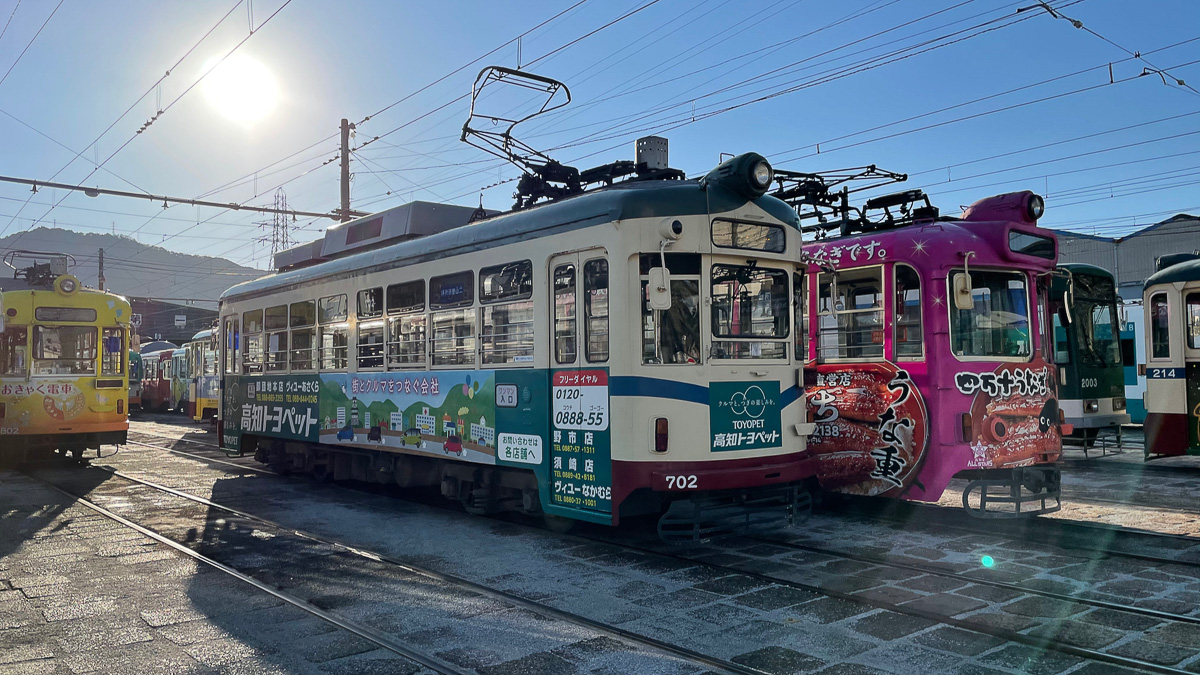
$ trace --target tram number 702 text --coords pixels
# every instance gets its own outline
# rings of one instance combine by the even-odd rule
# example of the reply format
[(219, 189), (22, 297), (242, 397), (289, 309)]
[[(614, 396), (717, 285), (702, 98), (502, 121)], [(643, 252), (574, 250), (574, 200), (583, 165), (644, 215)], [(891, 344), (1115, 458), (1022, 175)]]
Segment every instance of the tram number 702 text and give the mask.
[(668, 489), (693, 489), (697, 488), (698, 479), (696, 475), (685, 475), (675, 476), (669, 475), (665, 477)]

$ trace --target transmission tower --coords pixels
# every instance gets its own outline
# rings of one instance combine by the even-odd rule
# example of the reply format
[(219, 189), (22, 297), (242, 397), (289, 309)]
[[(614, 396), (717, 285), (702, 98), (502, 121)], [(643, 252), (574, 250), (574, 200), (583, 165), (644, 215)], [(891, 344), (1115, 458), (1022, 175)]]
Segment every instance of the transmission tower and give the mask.
[(272, 258), (279, 252), (291, 247), (292, 243), (290, 236), (291, 226), (288, 221), (286, 196), (282, 188), (278, 188), (275, 193), (274, 202), (275, 211), (270, 220), (261, 221), (256, 223), (265, 233), (256, 239), (257, 242), (265, 244), (270, 243)]

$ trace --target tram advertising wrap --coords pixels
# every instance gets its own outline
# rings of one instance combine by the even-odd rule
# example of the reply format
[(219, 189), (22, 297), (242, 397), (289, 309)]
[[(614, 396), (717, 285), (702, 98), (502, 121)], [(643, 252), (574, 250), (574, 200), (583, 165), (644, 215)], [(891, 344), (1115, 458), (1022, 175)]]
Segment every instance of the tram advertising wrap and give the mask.
[(553, 372), (551, 409), (534, 405), (534, 391), (545, 386), (546, 372), (501, 372), (502, 383), (494, 370), (264, 376), (235, 378), (226, 391), (227, 420), (223, 440), (226, 447), (239, 447), (241, 434), (265, 434), (295, 440), (459, 459), (481, 465), (511, 464), (548, 474), (551, 504), (575, 511), (612, 513), (608, 377), (606, 369), (560, 371)]

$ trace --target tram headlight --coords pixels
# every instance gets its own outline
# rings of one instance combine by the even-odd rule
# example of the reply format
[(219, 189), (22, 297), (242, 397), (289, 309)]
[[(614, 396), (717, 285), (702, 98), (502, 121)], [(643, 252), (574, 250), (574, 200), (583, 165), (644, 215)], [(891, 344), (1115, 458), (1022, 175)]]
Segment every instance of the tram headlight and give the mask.
[(1114, 397), (1112, 405), (1114, 411), (1124, 411), (1126, 408), (1126, 399), (1123, 397)]
[(1040, 196), (1035, 194), (1031, 194), (1027, 203), (1027, 214), (1032, 221), (1037, 221), (1044, 215), (1045, 207), (1044, 199)]
[(65, 295), (70, 295), (77, 291), (79, 287), (79, 283), (77, 279), (71, 275), (66, 274), (59, 277), (55, 282), (55, 286), (57, 291)]
[(745, 153), (725, 161), (706, 175), (701, 182), (702, 186), (720, 185), (747, 199), (753, 200), (765, 195), (770, 188), (773, 178), (773, 170), (768, 162), (763, 156), (756, 153)]
[(1087, 413), (1097, 413), (1099, 410), (1099, 404), (1098, 400), (1094, 399), (1085, 400), (1084, 406)]
[(752, 186), (765, 191), (770, 186), (773, 176), (773, 172), (769, 163), (764, 158), (753, 165), (750, 174)]

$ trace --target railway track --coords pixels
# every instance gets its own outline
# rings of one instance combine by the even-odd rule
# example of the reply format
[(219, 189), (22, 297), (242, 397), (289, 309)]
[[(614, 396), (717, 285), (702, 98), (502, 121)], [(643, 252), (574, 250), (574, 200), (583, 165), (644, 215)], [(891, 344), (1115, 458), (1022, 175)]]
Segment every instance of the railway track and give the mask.
[[(947, 529), (970, 534), (998, 535), (1013, 540), (1029, 540), (1032, 534), (1044, 539), (1045, 532), (1033, 533), (1031, 525), (1040, 530), (1050, 527), (1059, 531), (1056, 546), (1067, 550), (1092, 553), (1103, 558), (1119, 557), (1161, 564), (1180, 564), (1190, 566), (1200, 566), (1200, 560), (1154, 555), (1146, 553), (1089, 546), (1078, 542), (1095, 541), (1098, 536), (1142, 539), (1133, 547), (1144, 549), (1147, 542), (1154, 541), (1173, 541), (1200, 546), (1200, 540), (1194, 537), (1111, 526), (1043, 518), (1030, 523), (1002, 524), (997, 521), (985, 521), (987, 529), (965, 526), (959, 512), (947, 513), (943, 507), (904, 503), (889, 503), (885, 505), (885, 510), (906, 510), (920, 515), (904, 517), (888, 515), (871, 506), (860, 508), (853, 506), (845, 510), (846, 514), (925, 528), (934, 523), (938, 529)], [(275, 472), (255, 466), (249, 462), (243, 463), (141, 442), (130, 441), (141, 446), (152, 447), (205, 461), (229, 465), (244, 470), (273, 475), (280, 475)], [(217, 444), (189, 439), (183, 439), (138, 430), (134, 432), (175, 442), (183, 442), (211, 448), (224, 455)], [(1074, 530), (1074, 540), (1067, 540), (1062, 534)], [(1115, 500), (1108, 500), (1114, 504), (1123, 504)]]
[[(644, 555), (661, 557), (703, 566), (730, 575), (742, 575), (764, 582), (785, 586), (949, 625), (1042, 649), (1048, 649), (1095, 661), (1158, 672), (1180, 673), (1189, 671), (1122, 656), (1115, 655), (1042, 636), (1033, 636), (992, 626), (986, 619), (960, 617), (918, 609), (901, 604), (860, 597), (854, 593), (747, 570), (732, 566), (708, 562), (650, 545), (638, 545), (603, 537), (568, 535), (572, 538)], [(1148, 617), (1163, 622), (1185, 624), (1200, 624), (1200, 618), (1106, 601), (1078, 597), (1001, 582), (993, 582), (937, 569), (932, 566), (906, 565), (843, 552), (764, 539), (762, 543), (815, 552), (919, 573), (945, 577), (958, 577), (972, 584), (1002, 588), (1025, 595)], [(156, 487), (185, 498), (198, 500), (214, 508), (226, 508), (163, 486)], [(348, 547), (352, 545), (305, 532), (300, 534)], [(243, 517), (269, 522), (257, 516), (242, 513)], [(126, 476), (147, 485), (151, 482)], [(371, 553), (370, 557), (379, 557), (378, 553)], [(274, 527), (284, 527), (272, 522)]]
[[(533, 613), (548, 621), (561, 622), (607, 637), (639, 650), (656, 652), (703, 668), (747, 675), (764, 675), (765, 671), (709, 655), (598, 621), (508, 592), (362, 548), (338, 539), (287, 526), (264, 517), (107, 467), (91, 467), (87, 470), (104, 471), (133, 485), (140, 486), (224, 513), (222, 527), (261, 532), (268, 529), (276, 537), (283, 537), (338, 551), (334, 555), (355, 557), (354, 568), (369, 572), (386, 568), (479, 595)], [(136, 510), (138, 496), (127, 491), (114, 501), (118, 504), (110, 510), (34, 472), (30, 477), (103, 515), (134, 529), (175, 550), (234, 577), (309, 613), (440, 673), (470, 673), (434, 655), (397, 642), (382, 632), (315, 605), (313, 601), (279, 589), (251, 575), (197, 551), (173, 538), (116, 513), (116, 509)], [(160, 498), (148, 503), (158, 521), (167, 507)]]

